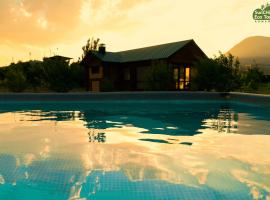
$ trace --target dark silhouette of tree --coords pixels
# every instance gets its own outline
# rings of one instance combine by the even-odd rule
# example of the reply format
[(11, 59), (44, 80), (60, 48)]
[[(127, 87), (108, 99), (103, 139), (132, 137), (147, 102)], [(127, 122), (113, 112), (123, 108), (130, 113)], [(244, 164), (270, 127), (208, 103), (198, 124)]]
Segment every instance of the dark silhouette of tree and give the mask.
[(72, 87), (72, 81), (71, 77), (70, 68), (68, 61), (65, 60), (60, 58), (61, 59), (55, 59), (45, 58), (43, 62), (44, 70), (45, 80), (49, 89), (58, 92), (68, 92)]
[(91, 39), (89, 38), (86, 43), (86, 45), (82, 47), (83, 52), (82, 59), (86, 56), (89, 52), (98, 50), (98, 48), (100, 40), (99, 38), (95, 39), (92, 37)]
[(203, 90), (212, 91), (210, 90), (225, 92), (234, 90), (240, 88), (242, 83), (241, 82), (241, 75), (240, 70), (239, 68), (240, 64), (239, 60), (232, 55), (230, 54), (227, 56), (221, 53), (220, 52), (220, 56), (216, 56), (212, 59), (207, 58), (200, 60), (197, 64), (196, 62), (197, 70), (197, 75), (194, 79), (194, 82), (199, 90)]
[(243, 89), (247, 91), (257, 90), (259, 86), (259, 83), (263, 82), (264, 77), (264, 73), (256, 66), (249, 69), (248, 70), (248, 71), (244, 73), (242, 77), (243, 85)]
[(12, 64), (8, 69), (6, 73), (6, 77), (5, 81), (6, 85), (10, 91), (15, 92), (20, 92), (24, 91), (27, 87), (27, 80), (25, 75), (23, 72), (22, 67), (22, 63), (20, 62), (17, 64)]
[(84, 84), (84, 80), (83, 77), (85, 76), (84, 73), (84, 68), (81, 64), (80, 66), (80, 61), (76, 62), (75, 62), (70, 65), (70, 75), (72, 82), (72, 87), (75, 88), (81, 88), (79, 87), (83, 88), (85, 83)]

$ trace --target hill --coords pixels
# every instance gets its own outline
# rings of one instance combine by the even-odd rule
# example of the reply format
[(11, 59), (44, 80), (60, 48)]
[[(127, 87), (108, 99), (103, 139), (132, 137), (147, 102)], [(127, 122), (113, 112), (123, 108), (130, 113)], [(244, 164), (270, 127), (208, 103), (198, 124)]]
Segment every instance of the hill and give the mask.
[(228, 53), (230, 53), (233, 55), (238, 57), (240, 61), (242, 67), (248, 67), (253, 66), (257, 64), (264, 72), (266, 75), (270, 75), (270, 37), (256, 36), (252, 36), (254, 37), (249, 37), (243, 40), (228, 51)]

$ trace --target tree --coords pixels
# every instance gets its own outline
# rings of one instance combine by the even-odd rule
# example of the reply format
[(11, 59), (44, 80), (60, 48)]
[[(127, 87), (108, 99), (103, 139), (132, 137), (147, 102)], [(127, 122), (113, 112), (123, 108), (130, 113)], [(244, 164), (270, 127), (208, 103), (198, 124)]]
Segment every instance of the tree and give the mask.
[(27, 80), (21, 68), (20, 67), (20, 63), (16, 65), (15, 64), (10, 66), (8, 70), (7, 70), (5, 82), (9, 90), (13, 92), (20, 92), (24, 91), (27, 87)]
[(45, 58), (43, 61), (44, 68), (44, 72), (45, 80), (49, 89), (50, 89), (57, 92), (65, 92), (69, 91), (72, 87), (72, 83), (73, 81), (71, 77), (70, 68), (68, 61), (65, 60), (60, 58), (58, 59)]
[(239, 68), (240, 64), (237, 58), (236, 58), (230, 54), (227, 56), (221, 53), (220, 52), (220, 56), (216, 56), (212, 59), (207, 58), (201, 60), (195, 65), (199, 67), (198, 68), (197, 76), (196, 76), (194, 81), (197, 86), (199, 90), (205, 90), (209, 91), (213, 90), (217, 91), (226, 92), (234, 90), (241, 87), (241, 82), (240, 78), (241, 76)]
[(5, 79), (5, 75), (7, 71), (8, 67), (0, 67), (0, 81), (3, 81)]
[(86, 45), (82, 47), (83, 52), (82, 59), (86, 56), (89, 52), (98, 50), (98, 48), (100, 40), (99, 38), (95, 39), (92, 36), (91, 40), (90, 37), (87, 41)]
[(45, 78), (43, 64), (41, 61), (30, 61), (25, 63), (25, 68), (24, 66), (23, 71), (26, 77), (27, 81), (27, 85), (35, 90), (36, 90), (36, 88), (42, 87), (45, 83), (44, 84)]
[(203, 59), (199, 60), (197, 64), (196, 63), (197, 69), (197, 75), (194, 79), (194, 84), (197, 86), (198, 90), (204, 90), (209, 91), (213, 90), (216, 86), (218, 81), (219, 81), (216, 76), (219, 74), (219, 67), (217, 63), (214, 59), (210, 59), (206, 58), (207, 59)]
[(217, 90), (222, 91), (231, 91), (237, 89), (241, 87), (241, 81), (240, 76), (241, 78), (240, 68), (240, 64), (239, 60), (229, 53), (227, 56), (219, 52), (219, 56), (215, 56), (214, 60), (218, 63), (220, 69), (220, 73), (222, 80), (223, 81), (219, 81), (217, 86)]
[(72, 86), (73, 88), (77, 88), (84, 87), (84, 80), (85, 82), (84, 78), (85, 74), (84, 76), (84, 68), (81, 64), (80, 66), (79, 60), (78, 62), (75, 62), (70, 65), (70, 77), (72, 81)]
[(242, 78), (243, 84), (243, 89), (246, 90), (257, 90), (259, 86), (259, 82), (260, 83), (262, 82), (264, 77), (264, 73), (256, 66), (255, 67), (248, 69), (248, 71), (247, 72), (243, 74)]

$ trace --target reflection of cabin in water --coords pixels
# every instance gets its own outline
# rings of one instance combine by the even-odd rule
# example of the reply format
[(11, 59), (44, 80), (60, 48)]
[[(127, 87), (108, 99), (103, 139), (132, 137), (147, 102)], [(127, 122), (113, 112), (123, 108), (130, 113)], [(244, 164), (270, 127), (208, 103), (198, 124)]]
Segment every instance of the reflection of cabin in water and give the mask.
[(96, 143), (94, 142), (101, 143), (105, 143), (106, 141), (106, 137), (105, 132), (96, 132), (99, 130), (94, 129), (90, 129), (89, 133), (88, 131), (89, 141), (91, 143)]
[(104, 45), (100, 45), (99, 50), (89, 52), (82, 62), (86, 71), (86, 89), (89, 91), (93, 91), (97, 92), (101, 90), (103, 84), (110, 83), (116, 91), (127, 91), (144, 90), (148, 82), (146, 74), (150, 67), (154, 67), (158, 65), (164, 67), (166, 67), (170, 70), (175, 81), (175, 90), (191, 90), (192, 78), (196, 73), (196, 69), (194, 63), (200, 59), (208, 57), (204, 53), (193, 40), (182, 41), (154, 46), (131, 50), (118, 52), (107, 52)]
[(230, 109), (221, 109), (219, 115), (218, 113), (217, 119), (213, 119), (209, 122), (207, 122), (207, 126), (220, 133), (237, 133), (238, 131), (238, 113), (236, 113)]

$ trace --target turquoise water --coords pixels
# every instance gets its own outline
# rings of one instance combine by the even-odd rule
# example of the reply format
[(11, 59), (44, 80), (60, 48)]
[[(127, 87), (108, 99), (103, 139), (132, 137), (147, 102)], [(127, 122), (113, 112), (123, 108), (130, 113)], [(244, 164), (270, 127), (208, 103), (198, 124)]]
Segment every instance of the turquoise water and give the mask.
[(76, 200), (105, 199), (132, 199), (136, 200), (151, 199), (262, 199), (270, 200), (270, 108), (260, 106), (223, 101), (115, 101), (113, 102), (22, 102), (0, 103), (0, 200), (16, 199), (57, 200), (72, 199)]

